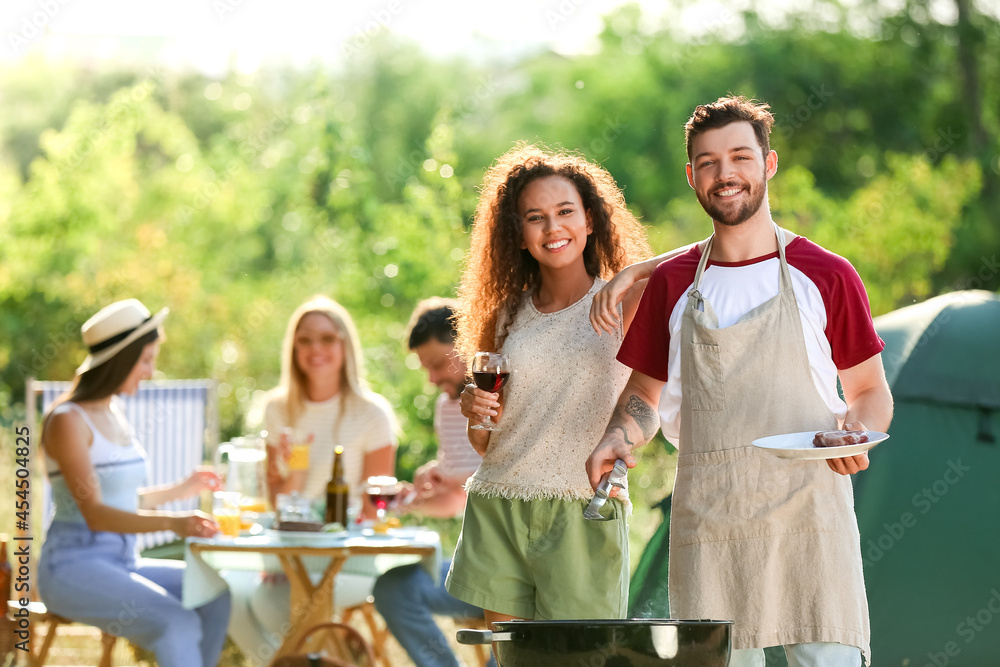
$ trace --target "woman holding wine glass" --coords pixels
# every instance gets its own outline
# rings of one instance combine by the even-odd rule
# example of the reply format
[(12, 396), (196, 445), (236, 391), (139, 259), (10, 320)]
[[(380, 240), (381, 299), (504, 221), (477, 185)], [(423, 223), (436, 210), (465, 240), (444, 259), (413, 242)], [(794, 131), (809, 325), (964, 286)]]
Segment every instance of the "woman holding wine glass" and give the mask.
[[(614, 359), (621, 337), (596, 335), (587, 319), (594, 294), (620, 269), (651, 254), (642, 228), (627, 207), (610, 173), (578, 156), (518, 143), (487, 172), (472, 231), (469, 259), (459, 291), (463, 303), (458, 320), (458, 349), (470, 363), (476, 383), (467, 386), (462, 395), (462, 412), (469, 420), (469, 439), (484, 460), (467, 485), (468, 500), (462, 532), (447, 583), (451, 595), (485, 609), (487, 622), (520, 619), (620, 618), (626, 614), (628, 573), (626, 500), (611, 501), (613, 521), (586, 522), (582, 512), (593, 493), (584, 463), (603, 433), (630, 371)], [(626, 328), (635, 309), (643, 285), (636, 286), (622, 303)]]

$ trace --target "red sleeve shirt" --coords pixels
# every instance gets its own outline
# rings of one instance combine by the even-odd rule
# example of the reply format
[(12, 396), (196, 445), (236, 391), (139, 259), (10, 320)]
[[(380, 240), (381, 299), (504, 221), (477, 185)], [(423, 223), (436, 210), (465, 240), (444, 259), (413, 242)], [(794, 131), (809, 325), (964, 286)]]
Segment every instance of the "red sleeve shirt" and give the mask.
[[(837, 369), (850, 368), (881, 352), (885, 345), (875, 331), (865, 288), (854, 267), (845, 259), (800, 236), (794, 239), (786, 248), (786, 256), (793, 279), (793, 286), (801, 315), (818, 331), (823, 331), (829, 350), (810, 349), (810, 364), (817, 353), (828, 355)], [(686, 252), (659, 265), (652, 274), (618, 355), (618, 360), (632, 368), (667, 383), (671, 366), (671, 337), (679, 335), (680, 319), (702, 253), (697, 244)], [(709, 262), (703, 279), (702, 290), (719, 317), (721, 326), (726, 326), (757, 305), (777, 294), (777, 252), (738, 263)], [(712, 284), (724, 291), (713, 300)]]

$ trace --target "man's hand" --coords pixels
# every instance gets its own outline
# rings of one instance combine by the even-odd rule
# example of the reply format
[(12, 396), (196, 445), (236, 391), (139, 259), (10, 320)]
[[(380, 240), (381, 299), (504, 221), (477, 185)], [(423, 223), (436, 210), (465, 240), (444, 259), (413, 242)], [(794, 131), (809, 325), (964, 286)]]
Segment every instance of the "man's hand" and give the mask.
[(627, 384), (619, 397), (618, 402), (603, 437), (586, 462), (586, 471), (592, 487), (596, 490), (604, 476), (612, 470), (617, 459), (622, 459), (630, 469), (637, 464), (631, 450), (653, 439), (659, 427), (659, 418), (656, 411), (656, 407), (664, 382), (657, 380), (638, 371), (633, 371)]
[[(592, 487), (596, 491), (603, 479), (612, 470), (617, 459), (623, 459), (629, 468), (635, 467), (636, 461), (631, 452), (631, 448), (626, 444), (619, 434), (607, 432), (601, 442), (586, 461), (586, 468)], [(609, 497), (614, 497), (618, 491), (617, 487), (612, 487), (609, 491)]]
[[(827, 462), (830, 468), (835, 472), (842, 475), (850, 475), (869, 468), (869, 459), (867, 451), (851, 457), (828, 459)], [(857, 422), (844, 424), (844, 430), (851, 431), (864, 431), (869, 430), (859, 421)]]
[(438, 462), (436, 459), (426, 463), (418, 468), (415, 473), (413, 484), (419, 495), (428, 492), (433, 493), (434, 489), (444, 483), (445, 479), (438, 466)]

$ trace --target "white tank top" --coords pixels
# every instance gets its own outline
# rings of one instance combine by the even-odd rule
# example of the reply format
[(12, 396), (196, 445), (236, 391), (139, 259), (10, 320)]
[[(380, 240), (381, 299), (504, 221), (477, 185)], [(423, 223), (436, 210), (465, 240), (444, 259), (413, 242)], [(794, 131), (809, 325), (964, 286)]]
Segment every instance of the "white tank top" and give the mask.
[[(130, 428), (128, 445), (116, 444), (104, 436), (96, 427), (85, 410), (78, 405), (67, 401), (58, 406), (53, 412), (52, 416), (72, 410), (81, 416), (92, 432), (94, 438), (88, 452), (97, 478), (103, 504), (125, 511), (134, 512), (138, 509), (138, 490), (146, 484), (147, 475), (145, 454)], [(80, 523), (85, 521), (74, 498), (69, 489), (56, 461), (46, 454), (46, 466), (52, 489), (52, 497), (55, 510), (53, 520)], [(124, 417), (114, 399), (111, 408), (124, 423)], [(49, 443), (49, 447), (59, 447), (57, 443)]]

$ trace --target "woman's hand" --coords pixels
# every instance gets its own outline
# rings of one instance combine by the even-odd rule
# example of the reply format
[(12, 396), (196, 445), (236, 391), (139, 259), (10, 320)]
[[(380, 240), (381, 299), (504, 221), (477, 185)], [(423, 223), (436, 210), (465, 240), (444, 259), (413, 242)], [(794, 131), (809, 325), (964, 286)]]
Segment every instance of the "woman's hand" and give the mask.
[(472, 421), (483, 421), (486, 416), (492, 417), (494, 422), (498, 422), (503, 412), (499, 393), (488, 392), (480, 389), (473, 384), (467, 384), (460, 397), (460, 403), (463, 416)]
[(473, 384), (468, 384), (461, 394), (460, 401), (462, 414), (470, 421), (467, 430), (469, 441), (475, 451), (485, 457), (489, 444), (491, 431), (471, 428), (473, 423), (482, 423), (487, 416), (492, 417), (494, 422), (498, 422), (503, 412), (500, 394), (481, 390)]
[(203, 491), (217, 491), (223, 489), (223, 481), (220, 475), (213, 470), (206, 468), (198, 468), (185, 480), (181, 484), (185, 498), (195, 495)]
[(613, 335), (622, 325), (622, 318), (618, 310), (618, 304), (622, 302), (628, 291), (633, 285), (646, 277), (643, 264), (633, 264), (622, 270), (596, 293), (593, 299), (590, 314), (590, 320), (593, 328), (600, 335), (603, 331)]
[(172, 525), (170, 529), (183, 538), (192, 537), (203, 537), (205, 538), (214, 536), (219, 530), (217, 523), (209, 516), (199, 511), (192, 512), (194, 513), (172, 517)]

